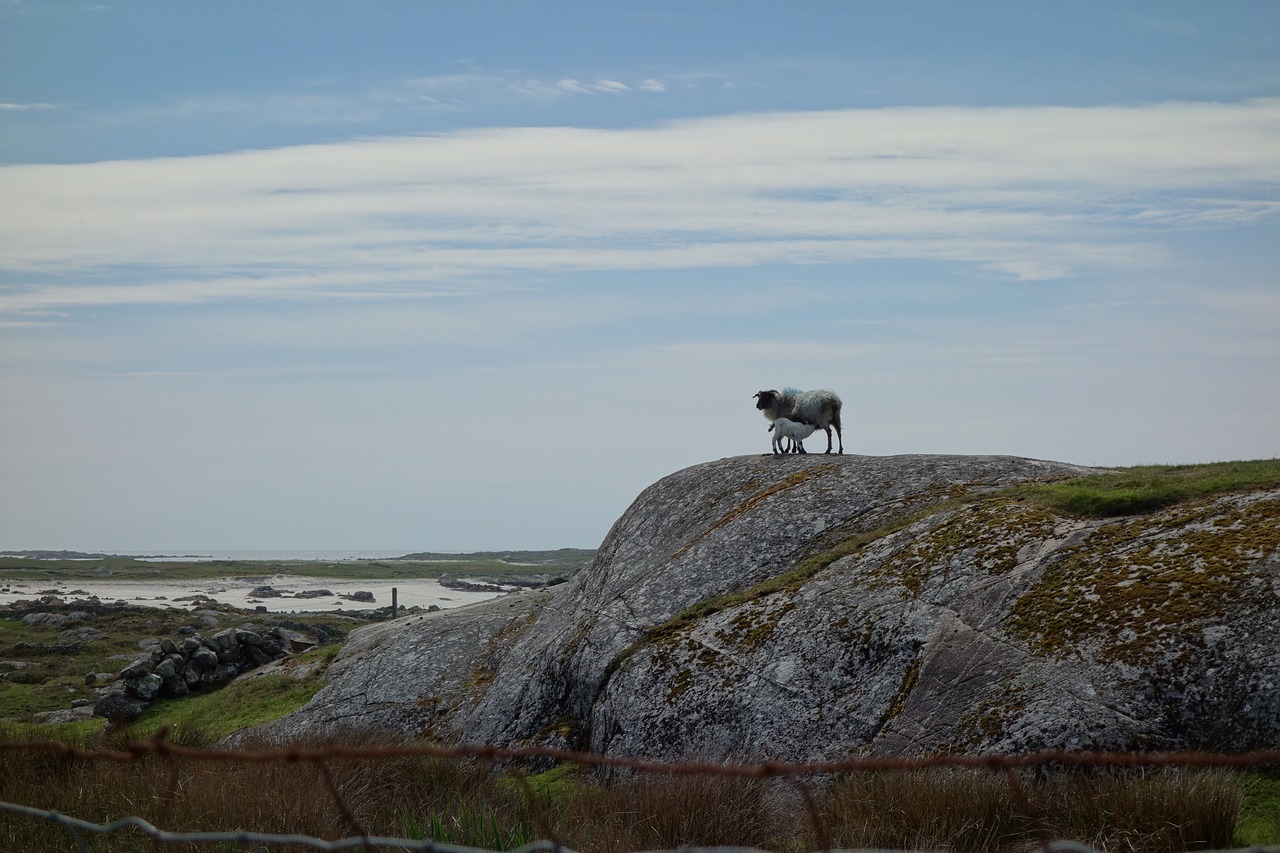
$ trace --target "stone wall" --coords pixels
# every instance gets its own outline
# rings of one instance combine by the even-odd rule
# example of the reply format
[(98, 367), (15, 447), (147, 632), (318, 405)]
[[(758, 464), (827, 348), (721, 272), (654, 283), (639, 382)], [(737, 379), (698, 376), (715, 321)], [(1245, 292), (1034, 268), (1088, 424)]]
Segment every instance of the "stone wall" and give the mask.
[(192, 634), (177, 640), (165, 637), (148, 657), (135, 661), (120, 672), (107, 693), (94, 706), (93, 715), (117, 722), (133, 720), (157, 698), (177, 698), (196, 691), (221, 687), (241, 674), (293, 653), (315, 647), (316, 641), (296, 631), (278, 626), (264, 632), (241, 628), (228, 628), (208, 637)]

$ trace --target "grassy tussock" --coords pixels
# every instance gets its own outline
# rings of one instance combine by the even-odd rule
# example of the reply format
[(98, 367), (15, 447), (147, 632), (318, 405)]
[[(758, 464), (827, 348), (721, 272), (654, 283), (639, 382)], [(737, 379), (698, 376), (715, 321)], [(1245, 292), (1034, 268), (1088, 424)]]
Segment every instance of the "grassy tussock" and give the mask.
[(674, 850), (682, 847), (745, 846), (779, 849), (795, 836), (794, 817), (771, 807), (766, 797), (766, 786), (760, 781), (699, 776), (640, 776), (605, 786), (592, 786), (563, 802), (555, 820), (564, 844), (581, 853), (625, 853), (642, 850)]
[(1105, 851), (1156, 853), (1230, 847), (1245, 793), (1239, 778), (1223, 772), (1164, 772), (1067, 776), (1038, 781), (1027, 778), (1019, 780), (1035, 815), (1028, 814), (1005, 777), (988, 773), (955, 770), (924, 773), (865, 774), (844, 779), (828, 793), (824, 806), (834, 846), (924, 850), (945, 847), (959, 853), (1028, 850), (1036, 845), (1042, 828), (1053, 839), (1071, 839)]
[(1187, 500), (1210, 497), (1233, 492), (1257, 489), (1280, 488), (1280, 459), (1188, 465), (1144, 466), (1121, 469), (1097, 475), (1014, 490), (1049, 508), (1070, 515), (1100, 518), (1149, 512)]
[[(853, 775), (841, 779), (813, 799), (822, 827), (813, 826), (802, 796), (783, 783), (701, 776), (632, 776), (605, 782), (585, 771), (568, 766), (527, 778), (498, 773), (484, 763), (403, 758), (295, 763), (235, 764), (217, 761), (172, 761), (153, 755), (132, 764), (64, 759), (52, 752), (6, 752), (0, 799), (59, 811), (101, 823), (136, 814), (168, 830), (300, 833), (331, 839), (361, 834), (424, 838), (494, 850), (510, 850), (537, 838), (552, 838), (580, 853), (619, 853), (697, 846), (749, 846), (789, 853), (834, 846), (1025, 853), (1040, 836), (1004, 777), (975, 771)], [(1239, 814), (1263, 815), (1237, 843), (1277, 843), (1277, 827), (1263, 822), (1274, 805), (1267, 779), (1211, 772), (1098, 774), (1038, 781), (1024, 776), (1021, 785), (1052, 836), (1082, 841), (1102, 850), (1152, 852), (1231, 847)], [(55, 826), (5, 814), (0, 817), (0, 849), (37, 852), (69, 850), (67, 836)], [(111, 853), (150, 848), (132, 832), (94, 838), (91, 849)], [(108, 745), (120, 746), (138, 739), (136, 730), (106, 735)], [(330, 779), (356, 824), (345, 818), (330, 790)], [(212, 846), (168, 845), (163, 850), (215, 850)], [(369, 739), (346, 738), (344, 745), (373, 745)], [(1264, 799), (1245, 801), (1261, 790)]]
[(1261, 846), (1280, 843), (1280, 773), (1265, 774), (1251, 773), (1243, 777), (1246, 796), (1236, 828), (1235, 841), (1237, 845)]

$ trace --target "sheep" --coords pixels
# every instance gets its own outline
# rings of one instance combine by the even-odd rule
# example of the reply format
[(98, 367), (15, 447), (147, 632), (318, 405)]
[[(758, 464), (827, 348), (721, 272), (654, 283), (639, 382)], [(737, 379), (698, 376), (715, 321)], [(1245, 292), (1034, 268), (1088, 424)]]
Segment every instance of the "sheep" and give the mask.
[(827, 454), (832, 453), (832, 427), (839, 441), (839, 453), (843, 455), (842, 431), (840, 414), (843, 401), (833, 392), (825, 389), (805, 391), (788, 388), (780, 393), (775, 390), (758, 391), (754, 396), (757, 400), (756, 406), (767, 420), (776, 421), (781, 418), (813, 424), (826, 432), (828, 440)]
[[(803, 454), (807, 452), (803, 446), (803, 440), (813, 434), (817, 429), (817, 425), (783, 418), (778, 418), (770, 425), (769, 430), (775, 433), (772, 441), (774, 455), (781, 455), (791, 452)], [(790, 449), (782, 449), (783, 439), (791, 439), (791, 445)]]

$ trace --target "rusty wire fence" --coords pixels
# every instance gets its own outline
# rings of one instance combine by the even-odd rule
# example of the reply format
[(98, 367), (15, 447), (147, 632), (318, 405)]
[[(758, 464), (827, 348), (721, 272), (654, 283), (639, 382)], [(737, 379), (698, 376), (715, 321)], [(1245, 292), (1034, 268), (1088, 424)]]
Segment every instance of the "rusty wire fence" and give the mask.
[[(1102, 853), (1093, 846), (1050, 836), (1020, 780), (1019, 771), (1044, 769), (1159, 768), (1247, 770), (1280, 768), (1280, 749), (1237, 753), (1181, 752), (1105, 753), (1050, 750), (1022, 754), (977, 756), (945, 754), (914, 757), (865, 757), (834, 761), (735, 763), (696, 761), (671, 762), (539, 747), (449, 746), (419, 744), (231, 749), (191, 747), (170, 742), (164, 729), (153, 737), (121, 748), (90, 748), (49, 740), (0, 740), (0, 755), (36, 751), (79, 760), (134, 763), (153, 755), (173, 762), (179, 760), (250, 763), (280, 762), (315, 766), (324, 780), (334, 807), (350, 828), (350, 835), (333, 841), (301, 834), (277, 834), (242, 830), (185, 832), (165, 830), (138, 816), (128, 816), (103, 824), (48, 809), (0, 801), (0, 816), (13, 815), (49, 823), (64, 832), (71, 850), (92, 853), (95, 838), (128, 831), (148, 836), (153, 851), (166, 844), (216, 844), (219, 851), (253, 851), (257, 853), (290, 849), (385, 851), (390, 850), (431, 851), (438, 853), (500, 853), (495, 851), (429, 839), (381, 836), (364, 832), (329, 773), (327, 762), (343, 759), (374, 761), (393, 758), (478, 759), (502, 767), (537, 760), (672, 776), (700, 776), (789, 782), (803, 802), (818, 851), (855, 850), (835, 847), (809, 789), (809, 781), (846, 774), (964, 768), (1003, 775), (1022, 812), (1037, 830), (1038, 838), (1026, 848), (1027, 853)], [(505, 853), (573, 852), (553, 837), (510, 848)], [(692, 847), (677, 848), (679, 853), (764, 853), (757, 848), (737, 846)], [(1232, 849), (1254, 853), (1280, 853), (1280, 844)], [(900, 849), (856, 848), (856, 853), (909, 853)]]

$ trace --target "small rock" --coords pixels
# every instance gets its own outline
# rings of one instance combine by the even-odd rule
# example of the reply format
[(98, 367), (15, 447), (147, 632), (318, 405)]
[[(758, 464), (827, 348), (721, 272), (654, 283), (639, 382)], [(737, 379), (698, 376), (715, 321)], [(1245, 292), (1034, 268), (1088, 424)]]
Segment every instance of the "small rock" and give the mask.
[(150, 673), (152, 669), (152, 662), (148, 659), (142, 659), (134, 662), (126, 667), (119, 673), (119, 677), (124, 680), (139, 678), (144, 676)]
[(253, 631), (242, 629), (235, 629), (235, 639), (239, 644), (255, 647), (261, 647), (263, 644), (263, 639), (261, 635)]
[(282, 642), (289, 651), (294, 652), (305, 651), (314, 647), (318, 644), (313, 638), (296, 631), (281, 627), (272, 628), (272, 633)]
[(65, 630), (60, 635), (60, 639), (65, 642), (82, 644), (98, 640), (106, 639), (107, 635), (93, 627), (87, 625)]
[(154, 698), (160, 691), (163, 685), (163, 678), (153, 673), (137, 678), (126, 681), (126, 690), (137, 698), (148, 701)]
[(81, 721), (95, 716), (93, 704), (88, 700), (77, 700), (84, 703), (83, 705), (74, 705), (69, 709), (33, 713), (33, 718), (40, 723), (48, 725)]
[(129, 695), (121, 691), (116, 691), (103, 696), (94, 706), (92, 710), (92, 716), (101, 717), (115, 723), (130, 722), (138, 717), (148, 706), (148, 702)]

